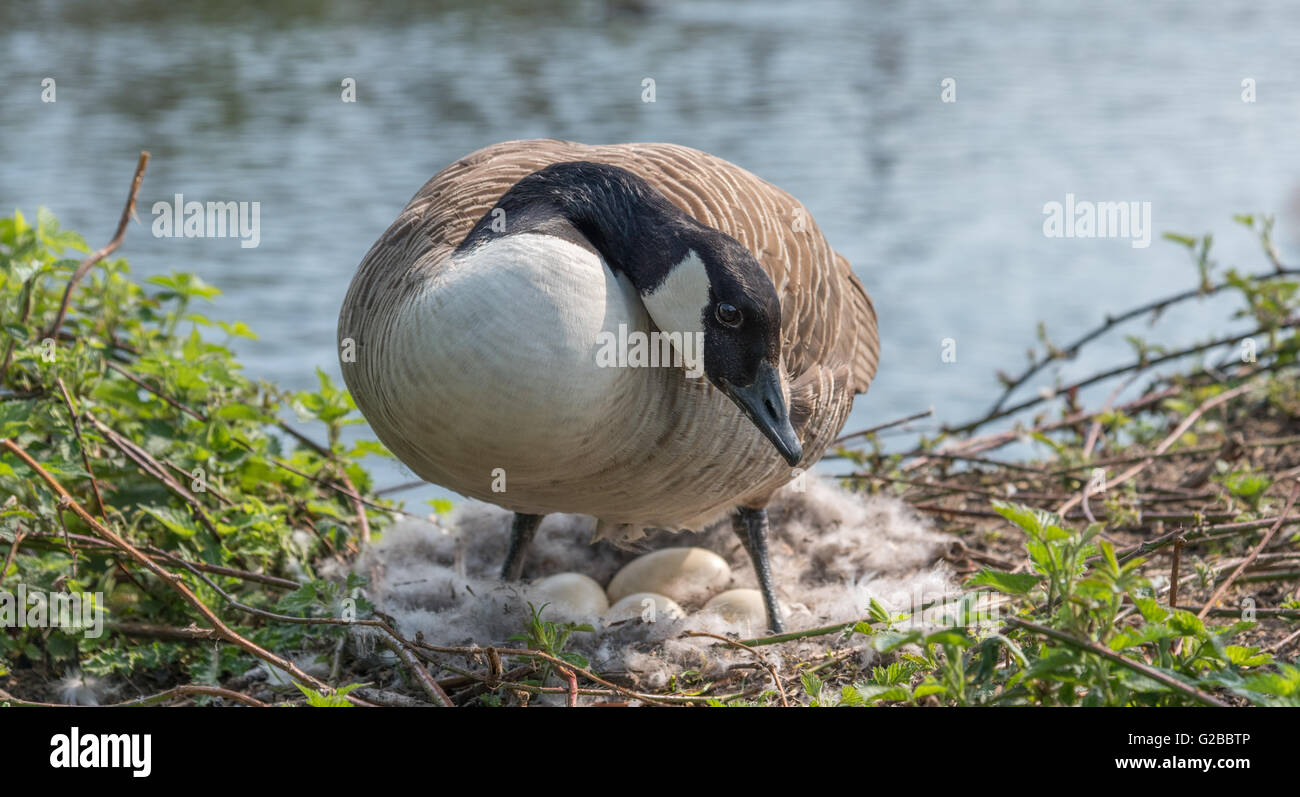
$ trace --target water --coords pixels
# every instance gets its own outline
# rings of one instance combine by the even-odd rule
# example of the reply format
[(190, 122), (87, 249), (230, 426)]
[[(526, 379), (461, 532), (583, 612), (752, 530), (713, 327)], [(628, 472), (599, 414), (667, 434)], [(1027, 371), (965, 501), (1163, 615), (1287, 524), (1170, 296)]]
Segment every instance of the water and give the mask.
[[(337, 311), (356, 263), (419, 186), (446, 163), (483, 145), (511, 138), (551, 136), (595, 143), (656, 139), (697, 147), (741, 164), (798, 196), (865, 282), (880, 313), (883, 360), (877, 384), (858, 403), (848, 428), (862, 428), (934, 405), (940, 419), (959, 420), (981, 413), (998, 394), (994, 370), (1019, 371), (1040, 319), (1059, 342), (1076, 336), (1111, 312), (1194, 284), (1186, 252), (1158, 238), (1162, 231), (1215, 232), (1222, 260), (1255, 271), (1266, 267), (1249, 235), (1229, 221), (1233, 212), (1276, 212), (1285, 255), (1292, 255), (1300, 219), (1300, 6), (1263, 1), (1242, 9), (1115, 1), (1082, 5), (874, 2), (659, 3), (648, 15), (613, 11), (600, 2), (448, 3), (439, 9), (317, 2), (296, 10), (254, 3), (134, 3), (113, 13), (93, 1), (0, 5), (0, 207), (31, 212), (41, 203), (97, 246), (112, 232), (139, 149), (154, 155), (141, 193), (140, 216), (121, 251), (140, 275), (195, 270), (226, 292), (208, 315), (249, 322), (261, 339), (235, 345), (250, 374), (294, 388), (314, 387), (316, 365), (338, 378), (334, 331)], [(1048, 239), (1042, 234), (1043, 206), (1071, 194), (1092, 201), (1150, 201), (1157, 241), (1140, 250), (1125, 240)], [(234, 239), (167, 239), (150, 235), (150, 206), (180, 193), (188, 199), (261, 202), (261, 243), (247, 250)], [(1162, 319), (1159, 333), (1175, 344), (1233, 330), (1220, 302), (1191, 306)], [(1122, 336), (1113, 336), (1064, 367), (1067, 381), (1126, 357)], [(342, 103), (340, 81), (356, 79), (358, 103)], [(39, 100), (44, 77), (57, 79), (57, 102)], [(381, 484), (408, 479), (393, 465), (379, 465)], [(939, 100), (944, 78), (956, 80), (957, 102)], [(645, 77), (656, 80), (656, 103), (641, 102)], [(945, 337), (956, 342), (957, 362), (940, 360)], [(1256, 80), (1257, 102), (1240, 99), (1245, 78)]]

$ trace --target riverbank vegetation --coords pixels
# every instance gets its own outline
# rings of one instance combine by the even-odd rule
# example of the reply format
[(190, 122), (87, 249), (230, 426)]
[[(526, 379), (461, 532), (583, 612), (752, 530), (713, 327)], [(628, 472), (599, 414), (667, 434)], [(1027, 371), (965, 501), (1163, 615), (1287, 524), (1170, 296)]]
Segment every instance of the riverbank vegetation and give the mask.
[[(293, 393), (244, 375), (232, 347), (256, 334), (255, 324), (214, 322), (202, 314), (220, 290), (192, 272), (136, 279), (115, 252), (126, 230), (148, 156), (142, 156), (115, 238), (96, 252), (44, 210), (0, 218), (0, 593), (87, 596), (108, 620), (97, 637), (77, 623), (7, 621), (0, 631), (0, 701), (15, 703), (410, 705), (519, 705), (551, 692), (573, 703), (735, 705), (1174, 705), (1300, 705), (1300, 383), (1297, 377), (1300, 271), (1280, 261), (1266, 217), (1235, 219), (1261, 242), (1261, 266), (1254, 274), (1217, 265), (1210, 237), (1166, 236), (1190, 252), (1189, 289), (1107, 318), (1097, 329), (1065, 345), (1041, 336), (1039, 350), (983, 418), (943, 427), (905, 450), (890, 450), (890, 435), (930, 413), (846, 435), (822, 469), (861, 491), (895, 494), (952, 537), (944, 554), (965, 590), (922, 628), (872, 602), (857, 623), (747, 640), (717, 640), (754, 658), (722, 682), (682, 676), (658, 693), (646, 694), (565, 650), (566, 640), (583, 629), (548, 622), (543, 610), (498, 648), (441, 648), (403, 637), (367, 600), (363, 578), (329, 578), (404, 510), (378, 497), (361, 460), (384, 451), (375, 443), (344, 444), (341, 429), (361, 420), (346, 392), (320, 371), (318, 390)], [(1177, 349), (1133, 337), (1133, 359), (1083, 380), (1013, 403), (1022, 388), (1096, 339), (1180, 304), (1222, 293), (1240, 298), (1236, 317), (1206, 320), (1215, 336)], [(997, 450), (1030, 439), (1049, 454), (1030, 460), (997, 459)], [(1086, 407), (1079, 395), (1093, 385), (1114, 385), (1104, 402)], [(348, 640), (360, 632), (380, 651), (362, 656)]]

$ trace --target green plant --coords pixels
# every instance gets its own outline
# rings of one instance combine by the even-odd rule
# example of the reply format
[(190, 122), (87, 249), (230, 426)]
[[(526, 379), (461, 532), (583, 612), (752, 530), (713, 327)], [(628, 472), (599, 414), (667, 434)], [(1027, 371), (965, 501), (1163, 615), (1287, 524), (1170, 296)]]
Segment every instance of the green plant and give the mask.
[[(43, 208), (32, 225), (20, 212), (0, 220), (0, 438), (10, 438), (44, 467), (96, 518), (177, 571), (183, 583), (242, 635), (271, 650), (322, 651), (336, 645), (343, 627), (284, 623), (228, 608), (231, 600), (259, 610), (334, 616), (345, 609), (365, 618), (370, 610), (356, 577), (341, 585), (316, 578), (315, 561), (356, 548), (361, 516), (377, 529), (390, 517), (350, 498), (352, 489), (364, 496), (371, 482), (359, 459), (382, 450), (372, 442), (346, 449), (339, 441), (341, 427), (358, 420), (349, 396), (320, 372), (320, 390), (292, 394), (245, 378), (231, 345), (256, 336), (244, 323), (214, 322), (193, 310), (197, 303), (215, 300), (221, 292), (193, 274), (175, 273), (137, 282), (123, 258), (98, 261), (72, 291), (66, 319), (57, 324), (60, 303), (78, 262), (64, 255), (89, 249), (78, 235), (63, 230)], [(141, 625), (185, 628), (196, 620), (193, 609), (155, 575), (124, 560), (73, 513), (61, 511), (55, 493), (11, 452), (0, 449), (0, 561), (14, 553), (2, 584), (50, 594), (70, 592), (101, 596), (108, 632), (95, 639), (68, 629), (24, 628), (0, 636), (0, 658), (13, 669), (37, 665), (55, 673), (75, 667), (96, 675), (152, 673), (206, 683), (250, 669), (255, 659), (231, 645), (210, 646), (132, 637), (121, 629)], [(289, 408), (324, 427), (325, 444), (316, 444), (284, 422)]]
[(1272, 655), (1231, 641), (1255, 624), (1247, 619), (1220, 625), (1208, 624), (1186, 610), (1169, 608), (1158, 603), (1150, 581), (1140, 575), (1141, 557), (1120, 561), (1110, 543), (1098, 539), (1099, 523), (1077, 531), (1064, 527), (1054, 514), (995, 500), (994, 509), (1026, 533), (1031, 573), (1009, 573), (985, 569), (967, 582), (967, 588), (992, 590), (1007, 597), (997, 612), (982, 607), (975, 593), (966, 593), (938, 629), (876, 630), (860, 625), (858, 631), (871, 633), (875, 650), (901, 656), (886, 668), (876, 668), (871, 679), (845, 686), (833, 699), (816, 678), (805, 677), (803, 685), (815, 704), (860, 705), (892, 702), (915, 703), (925, 698), (956, 705), (1180, 705), (1212, 701), (1206, 690), (1223, 688), (1255, 704), (1300, 706), (1300, 669), (1291, 665), (1274, 666)]
[[(529, 602), (530, 615), (523, 633), (512, 635), (508, 640), (525, 643), (530, 649), (537, 650), (580, 668), (587, 669), (590, 665), (588, 660), (579, 654), (565, 650), (572, 635), (578, 632), (593, 633), (595, 629), (590, 624), (577, 624), (569, 622), (559, 624), (542, 619), (541, 615), (549, 604), (544, 604), (539, 609)], [(543, 680), (551, 671), (552, 665), (548, 662), (543, 671)]]
[(355, 683), (340, 687), (332, 694), (328, 695), (295, 682), (294, 684), (304, 695), (307, 699), (309, 707), (352, 707), (351, 703), (346, 699), (346, 695), (359, 688), (366, 686), (366, 684)]

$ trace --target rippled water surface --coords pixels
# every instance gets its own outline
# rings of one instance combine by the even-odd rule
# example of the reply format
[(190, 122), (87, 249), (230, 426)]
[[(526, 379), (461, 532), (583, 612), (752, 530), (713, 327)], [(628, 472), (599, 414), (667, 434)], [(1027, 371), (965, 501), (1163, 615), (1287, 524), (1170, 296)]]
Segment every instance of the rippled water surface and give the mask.
[[(419, 186), (446, 163), (480, 146), (511, 138), (551, 136), (597, 143), (655, 139), (699, 147), (742, 165), (799, 196), (877, 301), (884, 352), (878, 383), (856, 406), (850, 429), (890, 419), (933, 405), (945, 420), (979, 414), (997, 394), (994, 370), (1020, 367), (1040, 319), (1059, 340), (1079, 334), (1109, 312), (1193, 284), (1187, 256), (1158, 233), (1215, 231), (1224, 262), (1262, 269), (1253, 241), (1229, 219), (1241, 211), (1275, 211), (1285, 252), (1294, 252), (1300, 205), (1300, 5), (1262, 1), (1243, 8), (1119, 2), (1078, 4), (827, 2), (662, 2), (639, 14), (597, 2), (450, 3), (438, 8), (316, 2), (289, 8), (217, 1), (189, 9), (161, 2), (109, 4), (64, 2), (0, 5), (0, 203), (30, 212), (42, 203), (96, 245), (110, 236), (139, 149), (154, 154), (141, 196), (141, 218), (121, 251), (141, 274), (194, 269), (226, 292), (209, 316), (247, 321), (261, 337), (237, 346), (250, 373), (302, 389), (314, 385), (317, 364), (337, 376), (333, 324), (358, 260)], [(261, 245), (247, 250), (236, 241), (154, 238), (147, 210), (178, 192), (188, 199), (261, 202)], [(1150, 201), (1156, 240), (1145, 249), (1124, 240), (1051, 239), (1042, 235), (1043, 205), (1071, 194), (1086, 201)], [(1205, 304), (1173, 314), (1160, 323), (1175, 342), (1232, 329), (1220, 306)], [(1065, 369), (1079, 377), (1124, 355), (1120, 337), (1097, 345)], [(357, 81), (358, 103), (340, 102), (340, 80)], [(39, 101), (44, 77), (57, 80), (57, 103)], [(957, 102), (941, 102), (941, 81), (955, 79)], [(944, 338), (957, 342), (957, 362), (940, 360)], [(656, 102), (641, 102), (645, 77), (656, 80)], [(1242, 102), (1242, 80), (1255, 80), (1257, 102)], [(402, 480), (396, 467), (385, 467), (384, 480)]]

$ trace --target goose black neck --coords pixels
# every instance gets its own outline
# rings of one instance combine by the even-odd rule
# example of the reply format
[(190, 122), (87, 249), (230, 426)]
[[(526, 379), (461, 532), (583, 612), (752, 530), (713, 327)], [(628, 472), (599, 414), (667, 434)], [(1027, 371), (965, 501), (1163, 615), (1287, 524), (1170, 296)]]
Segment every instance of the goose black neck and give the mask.
[[(575, 230), (582, 240), (573, 241), (596, 250), (614, 271), (623, 273), (642, 295), (654, 290), (691, 249), (707, 245), (707, 229), (686, 214), (643, 179), (623, 168), (590, 162), (569, 162), (550, 165), (521, 179), (505, 193), (492, 209), (479, 221), (458, 247), (459, 252), (500, 237), (523, 233), (551, 234), (571, 239)], [(504, 227), (498, 222), (493, 229), (498, 209), (504, 212)]]

